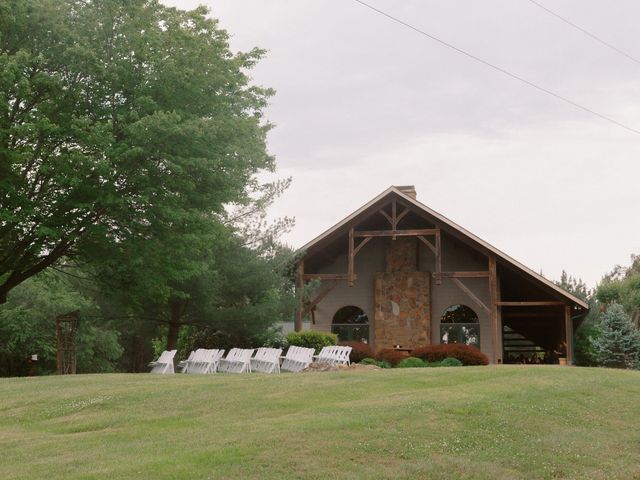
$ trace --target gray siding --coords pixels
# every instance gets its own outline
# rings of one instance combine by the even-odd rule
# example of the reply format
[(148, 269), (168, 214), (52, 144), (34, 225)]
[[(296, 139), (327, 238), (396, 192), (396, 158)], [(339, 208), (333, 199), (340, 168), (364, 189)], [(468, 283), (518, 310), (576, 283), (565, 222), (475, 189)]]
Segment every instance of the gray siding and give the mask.
[[(374, 238), (357, 254), (355, 261), (355, 271), (358, 277), (353, 287), (349, 287), (346, 282), (340, 282), (319, 304), (316, 309), (316, 324), (312, 326), (313, 330), (330, 332), (332, 320), (336, 311), (342, 307), (352, 305), (359, 307), (365, 312), (369, 319), (370, 327), (370, 336), (369, 343), (375, 343), (373, 336), (373, 322), (375, 310), (374, 301), (375, 273), (385, 271), (385, 239), (379, 238)], [(322, 269), (319, 273), (343, 273), (347, 271), (347, 257), (346, 253), (337, 258), (334, 262)]]
[[(311, 326), (313, 330), (330, 332), (332, 319), (336, 311), (343, 306), (352, 305), (360, 307), (368, 315), (370, 326), (370, 342), (375, 346), (374, 330), (373, 326), (375, 309), (374, 296), (375, 273), (385, 271), (385, 243), (392, 240), (381, 238), (375, 238), (356, 255), (355, 268), (358, 277), (353, 287), (349, 287), (346, 282), (340, 282), (318, 305), (316, 311), (316, 324)], [(491, 358), (493, 349), (490, 318), (488, 314), (476, 304), (449, 279), (443, 278), (441, 285), (432, 284), (431, 298), (432, 308), (432, 343), (436, 344), (440, 342), (440, 319), (445, 309), (453, 304), (465, 304), (477, 313), (480, 323), (480, 336), (481, 350)], [(443, 271), (485, 271), (489, 268), (485, 256), (443, 234), (442, 241), (442, 263)], [(475, 295), (487, 305), (489, 304), (488, 278), (470, 278), (461, 280)], [(419, 270), (431, 272), (435, 270), (435, 261), (433, 253), (426, 246), (419, 244)], [(322, 269), (319, 273), (343, 273), (347, 271), (346, 245), (344, 254), (339, 257), (331, 264)]]

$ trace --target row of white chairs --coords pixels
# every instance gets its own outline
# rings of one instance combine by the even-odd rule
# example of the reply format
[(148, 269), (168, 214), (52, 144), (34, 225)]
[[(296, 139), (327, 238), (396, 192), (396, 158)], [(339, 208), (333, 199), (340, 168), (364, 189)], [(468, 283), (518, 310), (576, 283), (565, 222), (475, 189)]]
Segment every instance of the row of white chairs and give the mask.
[(219, 361), (220, 361), (224, 354), (224, 350), (212, 349), (198, 349), (191, 352), (189, 356), (186, 360), (181, 361), (178, 365), (182, 372), (183, 373), (213, 373), (217, 370)]
[[(199, 373), (203, 374), (220, 372), (231, 373), (249, 373), (254, 371), (264, 373), (278, 373), (282, 371), (298, 372), (305, 369), (314, 361), (321, 364), (350, 365), (351, 346), (338, 346), (324, 347), (318, 355), (314, 355), (315, 349), (290, 345), (285, 356), (282, 356), (282, 349), (264, 347), (256, 349), (246, 349), (232, 348), (223, 359), (225, 350), (215, 349), (199, 349), (192, 351), (187, 359), (180, 362), (179, 367), (183, 373)], [(163, 351), (156, 361), (150, 363), (151, 373), (174, 374), (174, 358), (177, 350)]]

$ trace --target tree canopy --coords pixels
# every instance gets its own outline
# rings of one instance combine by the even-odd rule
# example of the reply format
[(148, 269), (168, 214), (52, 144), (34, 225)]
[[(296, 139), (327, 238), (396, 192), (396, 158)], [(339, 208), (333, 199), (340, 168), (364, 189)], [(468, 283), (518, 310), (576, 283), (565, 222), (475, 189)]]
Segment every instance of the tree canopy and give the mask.
[[(6, 301), (9, 290), (63, 258), (102, 259), (125, 242), (133, 242), (142, 247), (171, 233), (181, 232), (181, 249), (200, 248), (203, 236), (228, 203), (245, 203), (257, 172), (274, 169), (274, 159), (266, 152), (265, 137), (270, 125), (262, 120), (262, 111), (272, 91), (251, 85), (246, 73), (264, 53), (258, 49), (234, 55), (229, 49), (228, 36), (202, 7), (189, 12), (166, 7), (154, 0), (99, 0), (88, 2), (73, 0), (1, 0), (0, 5), (0, 241), (0, 304)], [(187, 271), (195, 267), (187, 262), (175, 267)]]

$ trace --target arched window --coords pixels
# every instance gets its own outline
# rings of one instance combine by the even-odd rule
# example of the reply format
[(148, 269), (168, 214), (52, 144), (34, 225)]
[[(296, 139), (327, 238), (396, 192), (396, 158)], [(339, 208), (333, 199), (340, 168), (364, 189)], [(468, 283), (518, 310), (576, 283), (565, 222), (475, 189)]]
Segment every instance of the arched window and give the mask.
[(456, 343), (461, 344), (472, 345), (480, 348), (480, 328), (478, 316), (471, 308), (465, 305), (452, 305), (445, 310), (441, 318), (440, 331), (440, 342), (443, 344), (451, 344)]
[(361, 308), (354, 306), (346, 306), (339, 309), (335, 314), (333, 318), (331, 331), (338, 335), (339, 340), (344, 341), (360, 341), (368, 343), (369, 339), (369, 324), (368, 317)]

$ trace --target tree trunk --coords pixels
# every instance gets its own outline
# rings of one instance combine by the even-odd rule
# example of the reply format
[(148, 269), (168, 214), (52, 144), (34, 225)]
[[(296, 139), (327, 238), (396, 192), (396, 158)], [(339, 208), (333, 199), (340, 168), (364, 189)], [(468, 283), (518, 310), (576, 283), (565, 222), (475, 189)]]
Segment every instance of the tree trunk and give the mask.
[(172, 350), (177, 349), (177, 344), (179, 331), (181, 324), (178, 322), (174, 322), (173, 317), (169, 323), (169, 327), (167, 339), (167, 350)]
[(169, 301), (170, 313), (170, 317), (167, 338), (167, 350), (172, 350), (177, 349), (177, 345), (180, 327), (181, 327), (181, 319), (183, 311), (181, 301)]

